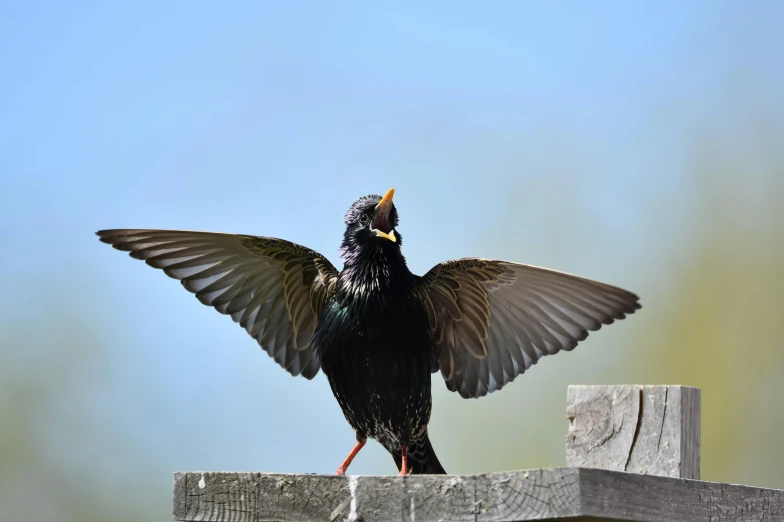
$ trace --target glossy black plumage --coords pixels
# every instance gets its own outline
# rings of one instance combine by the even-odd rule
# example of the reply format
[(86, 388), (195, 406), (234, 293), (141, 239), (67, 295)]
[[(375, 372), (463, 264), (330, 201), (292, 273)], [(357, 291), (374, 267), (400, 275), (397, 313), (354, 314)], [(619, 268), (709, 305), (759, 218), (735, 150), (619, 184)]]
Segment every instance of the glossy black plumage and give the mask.
[(413, 473), (444, 473), (427, 435), (431, 404), (431, 374), (440, 370), (448, 388), (467, 398), (478, 397), (502, 388), (544, 356), (573, 348), (591, 332), (640, 308), (637, 296), (619, 288), (548, 269), (495, 260), (465, 259), (440, 263), (420, 278), (409, 271), (401, 251), (402, 239), (396, 230), (397, 214), (390, 191), (384, 196), (365, 196), (354, 203), (345, 216), (346, 229), (341, 250), (344, 267), (340, 273), (319, 253), (287, 241), (268, 237), (165, 230), (107, 230), (98, 232), (100, 239), (181, 281), (201, 302), (231, 316), (288, 372), (311, 379), (323, 369), (346, 417), (361, 442), (338, 470), (343, 473), (366, 438), (376, 438), (392, 455), (397, 465)]
[[(433, 348), (426, 309), (415, 291), (418, 278), (408, 270), (400, 249), (402, 239), (398, 234), (394, 241), (369, 234), (360, 217), (373, 213), (381, 198), (377, 196), (360, 200), (347, 215), (347, 229), (341, 252), (345, 265), (337, 280), (334, 293), (321, 312), (314, 340), (322, 368), (347, 419), (357, 433), (357, 439), (374, 438), (391, 453), (399, 456), (401, 446), (409, 447), (413, 472), (444, 473), (427, 439), (426, 431), (431, 409), (431, 373), (434, 367)], [(390, 212), (390, 228), (394, 229), (396, 216)]]

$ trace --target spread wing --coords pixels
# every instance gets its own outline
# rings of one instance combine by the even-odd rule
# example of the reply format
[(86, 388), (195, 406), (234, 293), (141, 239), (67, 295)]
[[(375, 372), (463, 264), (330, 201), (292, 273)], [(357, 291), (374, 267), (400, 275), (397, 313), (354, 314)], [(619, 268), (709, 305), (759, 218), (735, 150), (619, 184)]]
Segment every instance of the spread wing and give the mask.
[(641, 306), (636, 295), (619, 288), (560, 272), (532, 266), (484, 259), (462, 259), (438, 264), (419, 280), (418, 290), (428, 312), (438, 365), (449, 389), (467, 398), (479, 397), (500, 389), (545, 356), (564, 350), (571, 350), (592, 331), (632, 313)]
[(204, 304), (230, 316), (246, 330), (276, 362), (294, 376), (301, 375), (311, 380), (319, 372), (320, 364), (311, 344), (319, 313), (336, 280), (337, 272), (328, 260), (316, 252), (299, 245), (275, 238), (202, 232), (155, 230), (104, 230), (97, 233), (100, 240), (141, 260), (178, 280)]

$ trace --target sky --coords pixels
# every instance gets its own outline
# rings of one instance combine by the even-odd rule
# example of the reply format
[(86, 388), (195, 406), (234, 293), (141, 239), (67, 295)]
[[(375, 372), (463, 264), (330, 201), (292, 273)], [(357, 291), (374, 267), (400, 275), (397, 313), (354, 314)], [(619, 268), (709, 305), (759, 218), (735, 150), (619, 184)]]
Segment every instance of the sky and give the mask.
[[(776, 2), (609, 2), (592, 5), (519, 2), (346, 3), (196, 2), (4, 2), (0, 24), (0, 226), (5, 291), (0, 313), (33, 340), (24, 354), (5, 344), (1, 360), (33, 382), (54, 366), (83, 391), (36, 414), (54, 437), (41, 442), (52, 458), (120, 490), (137, 471), (154, 469), (155, 487), (168, 488), (172, 472), (197, 469), (332, 473), (355, 440), (321, 374), (313, 382), (292, 378), (265, 355), (240, 327), (200, 304), (171, 279), (99, 243), (93, 233), (104, 228), (165, 228), (247, 233), (284, 238), (320, 251), (337, 266), (344, 212), (356, 197), (394, 187), (409, 266), (418, 274), (449, 258), (480, 256), (543, 265), (605, 281), (641, 293), (645, 307), (687, 237), (696, 186), (690, 178), (694, 149), (729, 142), (752, 151), (757, 126), (784, 122), (783, 34), (784, 4)], [(563, 449), (564, 410), (544, 411), (540, 404), (564, 404), (568, 382), (626, 382), (621, 366), (635, 357), (626, 344), (642, 329), (646, 308), (640, 314), (590, 337), (584, 351), (610, 350), (597, 363), (580, 349), (558, 361), (547, 360), (496, 397), (462, 402), (435, 379), (434, 444), (447, 470), (463, 473), (493, 471), (460, 456), (493, 445), (487, 437), (503, 437), (507, 448), (528, 443), (497, 425), (483, 433), (478, 427), (516, 416), (515, 427), (543, 422), (549, 431), (539, 466)], [(377, 445), (369, 445), (351, 467), (358, 473), (392, 473), (394, 464)], [(128, 469), (127, 477), (105, 478), (119, 465)], [(98, 349), (79, 358), (80, 342)]]

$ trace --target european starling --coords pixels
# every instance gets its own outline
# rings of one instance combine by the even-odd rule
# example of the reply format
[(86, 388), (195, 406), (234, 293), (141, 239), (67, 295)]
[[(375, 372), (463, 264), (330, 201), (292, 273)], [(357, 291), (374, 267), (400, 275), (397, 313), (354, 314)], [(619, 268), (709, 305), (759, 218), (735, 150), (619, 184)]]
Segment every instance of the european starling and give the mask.
[(147, 230), (105, 230), (97, 233), (100, 239), (177, 279), (202, 302), (237, 321), (275, 361), (293, 375), (312, 379), (322, 368), (349, 424), (356, 432), (357, 444), (336, 472), (342, 475), (368, 438), (376, 439), (391, 453), (401, 473), (445, 473), (434, 452), (426, 431), (431, 411), (431, 374), (440, 370), (448, 388), (466, 398), (477, 398), (500, 389), (545, 356), (573, 348), (589, 333), (641, 308), (635, 293), (565, 273), (523, 264), (477, 258), (441, 262), (423, 276), (412, 275), (401, 252), (402, 236), (397, 232), (398, 216), (392, 201), (394, 188), (384, 196), (372, 195), (359, 198), (345, 214), (346, 227), (340, 252), (345, 267), (339, 272), (325, 257), (305, 247), (277, 238), (187, 231)]

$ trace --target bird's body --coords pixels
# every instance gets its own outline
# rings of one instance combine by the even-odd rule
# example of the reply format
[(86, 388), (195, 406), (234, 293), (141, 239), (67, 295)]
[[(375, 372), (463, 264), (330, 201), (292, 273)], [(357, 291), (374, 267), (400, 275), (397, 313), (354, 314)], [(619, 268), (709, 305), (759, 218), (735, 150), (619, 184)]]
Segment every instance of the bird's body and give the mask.
[(472, 399), (502, 388), (546, 355), (572, 349), (591, 332), (640, 308), (637, 296), (622, 289), (556, 271), (516, 263), (474, 258), (439, 263), (422, 277), (411, 274), (401, 251), (402, 238), (396, 232), (397, 218), (392, 189), (384, 196), (365, 196), (356, 201), (345, 216), (346, 228), (340, 253), (345, 266), (339, 273), (325, 257), (303, 246), (271, 237), (161, 230), (108, 230), (97, 232), (101, 239), (177, 279), (202, 302), (233, 318), (289, 373), (312, 379), (322, 368), (350, 426), (355, 430), (358, 443), (337, 471), (343, 474), (368, 437), (375, 439), (391, 453), (401, 473), (445, 473), (432, 448), (427, 431), (431, 410), (431, 375), (440, 370), (448, 389)]
[(399, 455), (401, 446), (412, 448), (413, 469), (441, 468), (431, 451), (420, 450), (418, 460), (414, 449), (426, 445), (427, 430), (431, 409), (431, 373), (433, 369), (433, 346), (428, 330), (427, 314), (421, 301), (413, 295), (416, 278), (408, 269), (402, 256), (391, 252), (387, 255), (380, 248), (371, 259), (351, 259), (339, 276), (334, 294), (326, 303), (320, 315), (314, 339), (316, 352), (321, 360), (321, 366), (348, 422), (356, 432), (358, 440), (375, 439), (394, 455)]

